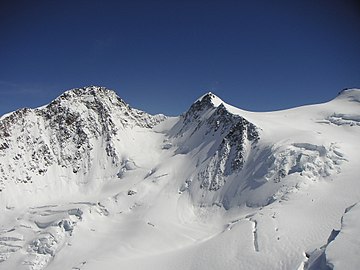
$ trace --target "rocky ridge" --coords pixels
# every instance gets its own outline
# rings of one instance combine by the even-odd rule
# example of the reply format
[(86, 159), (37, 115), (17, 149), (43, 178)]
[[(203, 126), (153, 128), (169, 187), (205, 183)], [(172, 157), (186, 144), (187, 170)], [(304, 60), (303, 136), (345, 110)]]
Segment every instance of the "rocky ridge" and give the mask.
[(0, 186), (4, 187), (5, 181), (14, 181), (18, 183), (27, 183), (32, 181), (33, 176), (44, 175), (50, 166), (56, 164), (64, 168), (70, 168), (74, 174), (79, 173), (86, 174), (92, 165), (95, 144), (100, 141), (103, 149), (114, 165), (118, 165), (121, 161), (118, 153), (114, 146), (113, 140), (121, 130), (134, 127), (151, 128), (158, 123), (164, 120), (166, 116), (160, 115), (152, 116), (142, 111), (132, 108), (117, 96), (115, 92), (104, 87), (90, 86), (91, 87), (78, 88), (67, 91), (46, 106), (35, 109), (24, 108), (16, 111), (0, 120)]

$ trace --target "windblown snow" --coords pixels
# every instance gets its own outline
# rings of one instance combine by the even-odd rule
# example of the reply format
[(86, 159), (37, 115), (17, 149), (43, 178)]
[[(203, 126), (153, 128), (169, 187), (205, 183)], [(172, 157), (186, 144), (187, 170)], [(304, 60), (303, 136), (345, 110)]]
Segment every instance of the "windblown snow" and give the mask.
[(38, 270), (45, 269), (201, 269), (357, 269), (360, 262), (360, 166), (360, 89), (346, 89), (334, 99), (326, 103), (273, 112), (248, 112), (227, 104), (212, 93), (207, 93), (194, 102), (187, 111), (178, 117), (151, 115), (131, 107), (111, 90), (101, 87), (92, 86), (68, 90), (48, 105), (34, 109), (22, 109), (0, 117), (0, 269)]

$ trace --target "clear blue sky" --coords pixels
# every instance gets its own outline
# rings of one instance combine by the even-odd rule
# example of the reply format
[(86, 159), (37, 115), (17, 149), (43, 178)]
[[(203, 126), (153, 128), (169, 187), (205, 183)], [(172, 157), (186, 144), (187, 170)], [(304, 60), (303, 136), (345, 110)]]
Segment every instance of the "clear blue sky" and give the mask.
[(0, 8), (0, 115), (21, 107), (35, 107), (46, 104), (67, 89), (91, 85), (100, 85), (116, 90), (119, 95), (132, 106), (153, 113), (164, 113), (170, 115), (177, 115), (186, 110), (196, 98), (211, 90), (225, 101), (240, 108), (257, 111), (277, 110), (312, 103), (324, 102), (336, 96), (337, 92), (346, 87), (360, 87), (360, 1), (341, 0), (273, 1), (268, 0), (258, 1), (186, 1), (135, 1), (50, 1), (13, 1), (1, 1)]

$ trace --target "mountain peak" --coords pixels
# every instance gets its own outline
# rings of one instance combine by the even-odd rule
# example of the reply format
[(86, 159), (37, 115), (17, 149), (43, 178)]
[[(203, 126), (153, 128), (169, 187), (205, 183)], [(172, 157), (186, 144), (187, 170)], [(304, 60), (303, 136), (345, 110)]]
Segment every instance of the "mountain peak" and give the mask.
[(120, 98), (118, 96), (115, 91), (114, 91), (102, 86), (85, 86), (87, 87), (77, 88), (71, 89), (66, 91), (61, 95), (57, 98), (60, 99), (64, 99), (69, 100), (75, 98), (88, 100), (90, 96), (91, 97), (104, 98), (108, 98), (111, 100), (116, 100), (120, 101), (124, 103), (124, 101)]
[(65, 91), (65, 93), (76, 92), (74, 93), (81, 94), (88, 94), (95, 95), (101, 93), (109, 93), (114, 92), (114, 91), (107, 88), (103, 86), (89, 85), (91, 86), (87, 86), (79, 88), (75, 88)]
[[(132, 108), (117, 96), (115, 92), (104, 87), (90, 86), (89, 87), (77, 88), (66, 91), (48, 105), (34, 109), (21, 109), (8, 115), (0, 120), (0, 172), (4, 172), (6, 168), (10, 168), (5, 180), (14, 183), (26, 183), (37, 177), (42, 176), (54, 165), (68, 169), (74, 173), (89, 174), (93, 167), (92, 161), (98, 154), (110, 160), (115, 167), (122, 163), (121, 151), (116, 148), (120, 134), (126, 133), (133, 128), (145, 128), (150, 129), (165, 119), (164, 115), (151, 115), (139, 110)], [(0, 173), (0, 190), (4, 181)], [(8, 155), (15, 155), (16, 157), (3, 160)], [(26, 153), (31, 153), (30, 157)]]
[(218, 107), (219, 105), (224, 103), (220, 98), (213, 93), (211, 92), (207, 92), (207, 93), (203, 95), (199, 98), (197, 99), (195, 103), (199, 102), (202, 103), (211, 103), (213, 106)]
[(122, 111), (127, 112), (131, 115), (131, 111), (138, 111), (133, 109), (122, 99), (118, 96), (116, 92), (105, 87), (97, 86), (86, 86), (88, 87), (77, 88), (71, 89), (66, 91), (45, 107), (49, 109), (61, 112), (64, 110), (68, 111), (69, 110), (78, 113), (83, 114), (87, 114), (91, 111), (102, 114), (105, 112), (109, 113), (112, 111), (117, 112)]
[(116, 92), (105, 87), (97, 86), (86, 86), (88, 87), (76, 88), (66, 91), (48, 105), (46, 107), (46, 114), (48, 119), (55, 115), (59, 117), (64, 117), (64, 114), (77, 115), (82, 119), (86, 119), (91, 122), (91, 119), (101, 119), (101, 122), (107, 122), (108, 120), (112, 123), (116, 121), (124, 127), (131, 126), (153, 127), (156, 124), (164, 120), (165, 116), (161, 115), (155, 115), (153, 116), (144, 112), (133, 108), (118, 96)]

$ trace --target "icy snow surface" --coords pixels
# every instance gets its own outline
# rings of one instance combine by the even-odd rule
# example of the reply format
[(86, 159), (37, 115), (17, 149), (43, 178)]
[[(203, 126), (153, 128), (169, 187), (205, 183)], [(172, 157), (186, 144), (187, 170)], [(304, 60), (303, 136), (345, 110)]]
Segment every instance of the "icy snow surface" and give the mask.
[(259, 113), (244, 111), (225, 103), (211, 92), (195, 101), (187, 111), (178, 117), (154, 116), (132, 108), (112, 91), (102, 87), (93, 86), (69, 90), (46, 106), (35, 109), (23, 109), (0, 117), (0, 269), (82, 269), (337, 269), (357, 269), (360, 262), (359, 250), (360, 154), (360, 89), (346, 89), (330, 102), (280, 111)]

